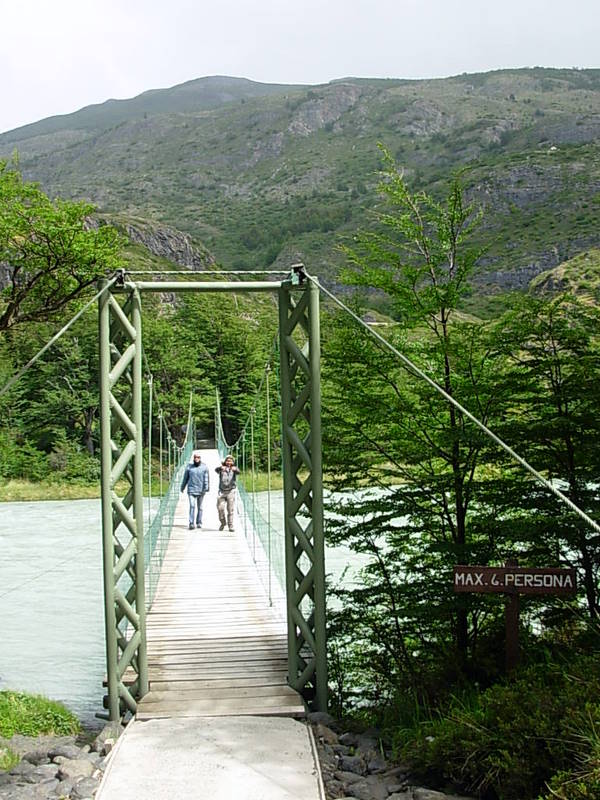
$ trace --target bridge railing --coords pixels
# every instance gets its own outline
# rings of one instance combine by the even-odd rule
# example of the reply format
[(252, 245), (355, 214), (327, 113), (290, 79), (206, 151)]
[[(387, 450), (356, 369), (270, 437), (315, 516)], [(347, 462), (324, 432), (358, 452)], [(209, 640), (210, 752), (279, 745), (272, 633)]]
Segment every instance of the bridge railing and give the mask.
[(179, 450), (177, 460), (174, 465), (170, 482), (146, 531), (144, 539), (145, 586), (146, 606), (147, 610), (151, 607), (156, 591), (166, 550), (169, 543), (176, 508), (180, 494), (179, 489), (186, 465), (190, 460), (194, 445), (194, 436), (190, 434), (183, 446)]
[(280, 512), (275, 514), (275, 521), (269, 522), (265, 505), (270, 501), (265, 492), (258, 493), (247, 491), (243, 478), (238, 483), (238, 512), (250, 553), (268, 598), (270, 604), (281, 618), (285, 619), (286, 612), (285, 599), (285, 543), (283, 527), (283, 496), (280, 497)]
[[(168, 442), (170, 480), (166, 490), (162, 496), (154, 516), (150, 519), (144, 533), (145, 603), (147, 611), (151, 606), (157, 589), (165, 553), (169, 543), (176, 509), (180, 493), (179, 489), (185, 468), (189, 462), (195, 445), (196, 431), (192, 416), (192, 406), (193, 394), (190, 393), (185, 441), (179, 447), (169, 433)], [(161, 451), (160, 455), (162, 479), (162, 431), (161, 434)], [(150, 380), (150, 398), (153, 384)], [(149, 452), (149, 465), (151, 462), (151, 452)], [(151, 490), (149, 481), (149, 497)]]
[(241, 473), (238, 478), (237, 509), (249, 550), (270, 605), (283, 620), (286, 616), (285, 581), (285, 537), (283, 527), (283, 497), (281, 493), (273, 493), (269, 491), (255, 492), (250, 488), (245, 455), (245, 448), (240, 462), (239, 446), (242, 438), (231, 448), (226, 441), (221, 421), (220, 400), (217, 391), (215, 421), (215, 435), (218, 453), (222, 459), (231, 454), (236, 456)]

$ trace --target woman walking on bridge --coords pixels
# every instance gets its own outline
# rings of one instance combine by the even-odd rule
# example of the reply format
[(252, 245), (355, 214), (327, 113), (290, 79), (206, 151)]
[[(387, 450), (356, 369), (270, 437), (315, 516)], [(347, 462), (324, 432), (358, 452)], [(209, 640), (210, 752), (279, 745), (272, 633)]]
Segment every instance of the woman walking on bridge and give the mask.
[(228, 455), (219, 467), (215, 470), (219, 475), (219, 491), (217, 501), (217, 507), (220, 523), (220, 531), (224, 530), (226, 525), (225, 508), (227, 509), (227, 523), (230, 531), (234, 531), (234, 512), (236, 488), (236, 479), (240, 471), (234, 464), (234, 460), (232, 456)]

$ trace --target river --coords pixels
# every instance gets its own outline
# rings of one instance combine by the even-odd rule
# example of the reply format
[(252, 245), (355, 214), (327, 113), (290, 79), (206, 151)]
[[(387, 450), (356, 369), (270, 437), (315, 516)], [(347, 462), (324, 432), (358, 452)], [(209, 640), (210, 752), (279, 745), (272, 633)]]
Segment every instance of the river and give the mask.
[[(94, 714), (102, 710), (103, 680), (105, 669), (102, 568), (101, 516), (99, 500), (0, 503), (0, 689), (15, 689), (41, 694), (63, 702), (88, 725), (99, 724)], [(326, 550), (327, 570), (337, 577), (349, 563), (355, 573), (360, 563), (348, 549), (337, 548)], [(275, 524), (281, 516), (281, 493), (272, 493), (272, 516)]]

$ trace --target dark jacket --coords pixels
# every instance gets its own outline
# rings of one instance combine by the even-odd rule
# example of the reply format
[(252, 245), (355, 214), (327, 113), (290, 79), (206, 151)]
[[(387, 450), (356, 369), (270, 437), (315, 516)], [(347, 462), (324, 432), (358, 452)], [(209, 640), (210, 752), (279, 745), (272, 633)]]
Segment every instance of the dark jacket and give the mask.
[(191, 495), (199, 495), (209, 491), (209, 476), (208, 467), (202, 463), (196, 465), (192, 463), (187, 465), (181, 485), (180, 491), (183, 492), (187, 484), (187, 493)]

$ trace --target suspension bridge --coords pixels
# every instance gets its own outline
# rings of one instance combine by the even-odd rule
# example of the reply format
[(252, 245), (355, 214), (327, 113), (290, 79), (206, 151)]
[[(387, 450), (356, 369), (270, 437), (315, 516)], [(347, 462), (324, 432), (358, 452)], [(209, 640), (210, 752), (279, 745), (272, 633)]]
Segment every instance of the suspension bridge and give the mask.
[[(310, 728), (295, 721), (309, 709), (326, 710), (325, 589), (320, 423), (319, 288), (307, 282), (303, 269), (294, 269), (282, 279), (219, 281), (163, 280), (143, 280), (131, 273), (106, 282), (99, 293), (102, 504), (107, 669), (105, 702), (110, 720), (134, 717), (120, 741), (98, 796), (103, 800), (119, 797), (153, 797), (157, 786), (169, 786), (164, 795), (190, 796), (190, 787), (203, 785), (207, 797), (228, 797), (243, 784), (247, 796), (316, 798), (323, 795)], [(142, 397), (144, 362), (141, 331), (141, 297), (144, 292), (260, 291), (276, 293), (279, 307), (278, 372), (281, 397), (281, 448), (283, 468), (283, 536), (272, 536), (269, 490), (266, 514), (255, 506), (254, 480), (256, 464), (254, 442), (258, 397), (237, 443), (225, 442), (217, 395), (215, 422), (216, 448), (202, 451), (212, 479), (202, 530), (188, 528), (187, 499), (179, 494), (182, 473), (197, 443), (190, 399), (185, 441), (178, 445), (167, 430), (169, 485), (146, 532), (143, 524), (144, 482)], [(215, 515), (215, 467), (226, 453), (234, 452), (242, 471), (233, 531), (220, 531)], [(264, 376), (268, 424), (269, 375), (275, 364), (268, 362)], [(161, 468), (164, 413), (158, 408)], [(195, 773), (179, 786), (183, 764)], [(172, 742), (176, 741), (175, 767), (169, 754)], [(288, 758), (281, 759), (286, 747), (291, 747)], [(284, 542), (283, 552), (273, 542)]]
[[(105, 624), (107, 663), (105, 717), (114, 722), (132, 718), (116, 749), (98, 797), (102, 800), (200, 795), (213, 798), (230, 797), (244, 785), (246, 798), (316, 798), (324, 795), (310, 729), (296, 720), (308, 712), (327, 709), (327, 669), (325, 631), (325, 581), (321, 447), (319, 294), (324, 292), (360, 324), (365, 324), (298, 264), (288, 273), (269, 273), (266, 281), (259, 275), (219, 273), (219, 280), (192, 280), (188, 271), (158, 280), (152, 275), (121, 272), (102, 283), (96, 296), (0, 392), (1, 396), (93, 301), (99, 305), (100, 365), (101, 469)], [(217, 394), (214, 445), (201, 451), (213, 479), (202, 530), (188, 530), (187, 499), (179, 492), (182, 473), (197, 445), (191, 398), (183, 443), (175, 442), (157, 400), (153, 423), (153, 380), (142, 350), (141, 299), (145, 292), (268, 292), (276, 294), (279, 312), (279, 336), (241, 435), (235, 443), (225, 441)], [(414, 375), (429, 384), (597, 531), (600, 527), (451, 396), (375, 331), (368, 331)], [(234, 453), (242, 471), (233, 533), (218, 530), (215, 507), (216, 465), (228, 453)], [(277, 368), (283, 496), (281, 513), (272, 515), (270, 484), (270, 375)], [(158, 426), (161, 496), (147, 529), (144, 524), (144, 481), (147, 469), (150, 496), (152, 464), (144, 462), (143, 389), (148, 382), (148, 453), (152, 453), (151, 431)], [(267, 503), (257, 507), (255, 436), (260, 406), (267, 444)], [(167, 490), (162, 491), (163, 466), (166, 471)]]

